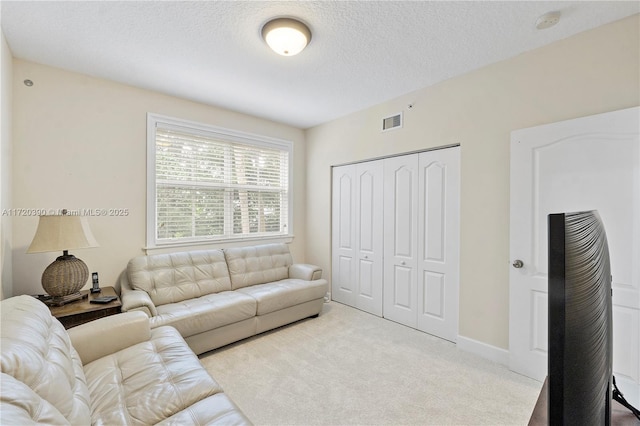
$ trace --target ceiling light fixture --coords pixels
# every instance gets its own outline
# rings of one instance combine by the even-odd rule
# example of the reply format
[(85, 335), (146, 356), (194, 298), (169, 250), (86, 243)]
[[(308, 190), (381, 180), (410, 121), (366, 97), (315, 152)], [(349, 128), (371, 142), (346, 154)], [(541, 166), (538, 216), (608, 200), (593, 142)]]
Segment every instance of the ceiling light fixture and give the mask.
[(311, 40), (311, 33), (308, 27), (303, 23), (297, 20), (289, 18), (276, 18), (266, 23), (262, 29), (262, 36), (271, 49), (277, 53), (284, 56), (292, 56), (301, 52)]

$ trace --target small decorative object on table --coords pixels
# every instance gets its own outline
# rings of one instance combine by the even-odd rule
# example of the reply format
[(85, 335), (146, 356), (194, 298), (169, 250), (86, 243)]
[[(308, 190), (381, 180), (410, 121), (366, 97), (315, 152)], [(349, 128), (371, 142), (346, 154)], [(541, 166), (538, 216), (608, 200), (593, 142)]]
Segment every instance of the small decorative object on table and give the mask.
[(77, 292), (72, 294), (63, 296), (52, 296), (48, 295), (43, 298), (37, 297), (42, 301), (49, 306), (61, 306), (71, 302), (79, 300), (88, 297), (87, 293)]
[(45, 303), (56, 305), (62, 305), (85, 297), (78, 291), (86, 284), (88, 277), (88, 268), (83, 261), (68, 253), (69, 249), (89, 248), (98, 246), (85, 217), (70, 215), (66, 215), (66, 210), (63, 210), (63, 215), (50, 215), (40, 216), (38, 227), (36, 233), (27, 253), (35, 253), (55, 251), (63, 251), (63, 255), (59, 257), (44, 270), (42, 277), (42, 287), (52, 297), (51, 301)]

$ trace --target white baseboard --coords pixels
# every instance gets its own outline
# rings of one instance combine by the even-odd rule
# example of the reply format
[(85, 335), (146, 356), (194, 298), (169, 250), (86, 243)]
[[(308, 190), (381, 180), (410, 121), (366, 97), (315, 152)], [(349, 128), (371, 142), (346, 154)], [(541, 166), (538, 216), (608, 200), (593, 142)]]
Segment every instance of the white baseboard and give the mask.
[[(509, 351), (505, 349), (499, 348), (473, 339), (458, 335), (457, 340), (457, 345), (459, 349), (475, 354), (489, 360), (503, 365), (509, 368)], [(640, 407), (640, 384), (629, 378), (621, 375), (617, 375), (616, 380), (621, 392), (623, 393), (628, 402), (636, 408)]]
[(509, 351), (505, 349), (499, 348), (473, 339), (458, 335), (457, 340), (457, 346), (461, 349), (473, 353), (482, 357), (506, 366), (509, 366)]

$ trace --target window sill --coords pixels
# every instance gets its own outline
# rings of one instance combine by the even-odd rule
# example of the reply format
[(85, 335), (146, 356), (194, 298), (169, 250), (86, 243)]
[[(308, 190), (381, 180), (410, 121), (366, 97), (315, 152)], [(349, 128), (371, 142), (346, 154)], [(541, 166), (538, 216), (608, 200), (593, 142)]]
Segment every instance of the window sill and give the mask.
[(212, 249), (220, 249), (232, 247), (246, 246), (259, 244), (280, 243), (290, 243), (294, 240), (294, 235), (281, 235), (283, 236), (254, 237), (250, 237), (239, 239), (235, 239), (213, 240), (197, 242), (197, 241), (164, 244), (160, 245), (143, 247), (146, 255), (156, 254), (179, 251), (201, 250)]

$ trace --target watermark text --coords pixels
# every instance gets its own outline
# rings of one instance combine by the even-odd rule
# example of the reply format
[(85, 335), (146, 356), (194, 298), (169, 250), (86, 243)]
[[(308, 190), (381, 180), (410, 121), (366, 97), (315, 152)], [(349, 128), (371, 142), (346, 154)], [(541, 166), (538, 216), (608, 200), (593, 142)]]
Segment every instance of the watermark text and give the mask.
[(84, 216), (94, 216), (98, 217), (103, 216), (117, 217), (120, 216), (128, 216), (130, 212), (128, 208), (87, 208), (73, 209), (51, 208), (15, 208), (13, 209), (3, 209), (1, 213), (2, 216), (12, 216), (16, 217), (21, 216), (32, 216), (55, 215)]

